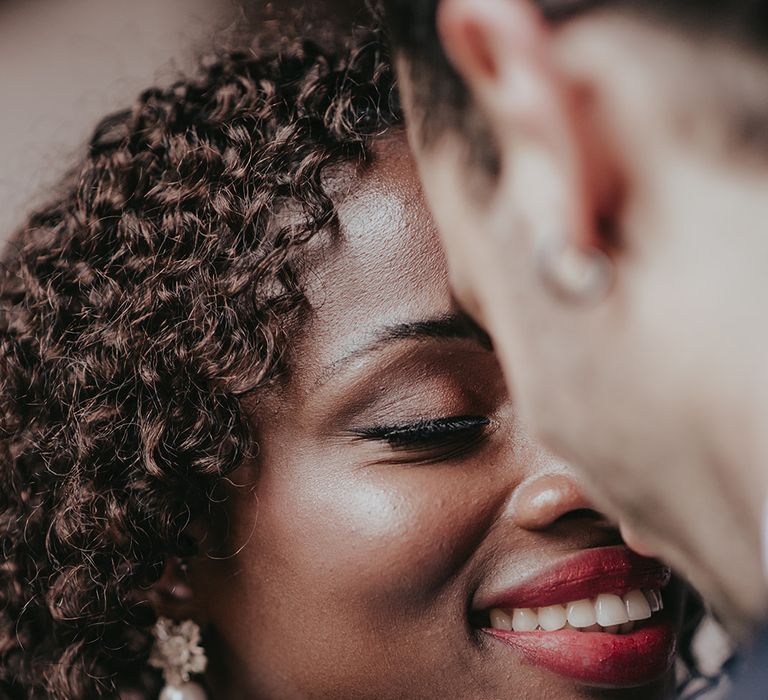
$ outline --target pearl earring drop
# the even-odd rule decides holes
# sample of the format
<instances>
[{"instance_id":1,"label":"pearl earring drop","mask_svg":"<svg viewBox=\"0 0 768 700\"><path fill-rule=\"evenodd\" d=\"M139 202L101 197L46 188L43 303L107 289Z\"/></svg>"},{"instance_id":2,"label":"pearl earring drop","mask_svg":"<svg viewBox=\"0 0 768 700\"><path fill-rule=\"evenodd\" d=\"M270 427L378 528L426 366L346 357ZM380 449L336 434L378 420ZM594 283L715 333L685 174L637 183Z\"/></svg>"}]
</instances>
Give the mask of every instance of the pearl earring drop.
<instances>
[{"instance_id":1,"label":"pearl earring drop","mask_svg":"<svg viewBox=\"0 0 768 700\"><path fill-rule=\"evenodd\" d=\"M596 248L583 249L566 241L563 236L552 235L542 239L539 244L537 254L539 276L550 291L564 301L577 304L582 304L599 301L607 294L614 280L615 270L613 261L602 251Z\"/></svg>"},{"instance_id":2,"label":"pearl earring drop","mask_svg":"<svg viewBox=\"0 0 768 700\"><path fill-rule=\"evenodd\" d=\"M204 650L200 643L201 639L200 627L191 619L178 623L162 617L157 620L153 630L154 644L149 661L151 666L162 670L165 683L158 700L207 700L207 695L202 686L189 680L192 675L203 673L207 665L207 658Z\"/></svg>"}]
</instances>

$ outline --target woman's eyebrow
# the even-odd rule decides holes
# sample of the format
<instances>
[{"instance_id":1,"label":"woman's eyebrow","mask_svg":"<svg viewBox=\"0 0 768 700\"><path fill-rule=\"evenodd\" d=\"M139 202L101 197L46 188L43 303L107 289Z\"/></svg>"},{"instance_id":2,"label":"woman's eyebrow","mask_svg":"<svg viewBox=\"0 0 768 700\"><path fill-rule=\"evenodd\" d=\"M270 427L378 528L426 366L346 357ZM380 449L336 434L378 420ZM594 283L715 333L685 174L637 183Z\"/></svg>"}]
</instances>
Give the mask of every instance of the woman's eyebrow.
<instances>
[{"instance_id":1,"label":"woman's eyebrow","mask_svg":"<svg viewBox=\"0 0 768 700\"><path fill-rule=\"evenodd\" d=\"M408 340L436 339L441 340L466 339L476 341L483 349L493 352L493 346L490 336L475 322L468 316L462 313L458 313L432 318L398 323L384 327L376 332L371 339L366 341L329 365L321 372L315 385L318 386L351 364L363 357L380 351L391 344Z\"/></svg>"},{"instance_id":2,"label":"woman's eyebrow","mask_svg":"<svg viewBox=\"0 0 768 700\"><path fill-rule=\"evenodd\" d=\"M468 316L462 313L457 313L431 319L414 321L401 323L386 327L377 334L378 338L373 341L372 345L381 345L404 339L422 339L426 338L445 339L470 339L475 340L486 349L493 351L492 342L488 334Z\"/></svg>"}]
</instances>

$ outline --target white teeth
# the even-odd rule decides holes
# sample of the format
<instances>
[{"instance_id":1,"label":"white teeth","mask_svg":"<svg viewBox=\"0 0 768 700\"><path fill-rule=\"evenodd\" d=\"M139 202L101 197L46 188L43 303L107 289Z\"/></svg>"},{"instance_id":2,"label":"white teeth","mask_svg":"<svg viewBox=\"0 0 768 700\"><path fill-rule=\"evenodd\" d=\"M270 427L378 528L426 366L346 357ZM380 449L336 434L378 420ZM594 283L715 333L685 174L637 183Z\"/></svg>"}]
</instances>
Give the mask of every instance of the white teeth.
<instances>
[{"instance_id":1,"label":"white teeth","mask_svg":"<svg viewBox=\"0 0 768 700\"><path fill-rule=\"evenodd\" d=\"M644 590L642 591L648 602L652 613L658 612L663 610L663 600L659 591L652 589L650 590Z\"/></svg>"},{"instance_id":2,"label":"white teeth","mask_svg":"<svg viewBox=\"0 0 768 700\"><path fill-rule=\"evenodd\" d=\"M651 607L645 595L640 590L635 590L624 596L624 601L627 613L630 621L636 621L648 619L652 616L652 612Z\"/></svg>"},{"instance_id":3,"label":"white teeth","mask_svg":"<svg viewBox=\"0 0 768 700\"><path fill-rule=\"evenodd\" d=\"M515 632L533 632L539 627L539 615L532 609L523 608L521 609L515 609L513 616L513 628Z\"/></svg>"},{"instance_id":4,"label":"white teeth","mask_svg":"<svg viewBox=\"0 0 768 700\"><path fill-rule=\"evenodd\" d=\"M565 607L561 605L555 605L551 606L539 608L538 613L539 626L545 631L556 631L565 627L567 620Z\"/></svg>"},{"instance_id":5,"label":"white teeth","mask_svg":"<svg viewBox=\"0 0 768 700\"><path fill-rule=\"evenodd\" d=\"M577 628L587 628L597 623L594 603L588 599L584 599L567 605L567 620L573 626Z\"/></svg>"},{"instance_id":6,"label":"white teeth","mask_svg":"<svg viewBox=\"0 0 768 700\"><path fill-rule=\"evenodd\" d=\"M490 614L490 623L493 628L504 631L513 631L513 622L512 617L502 610L500 609L493 609Z\"/></svg>"},{"instance_id":7,"label":"white teeth","mask_svg":"<svg viewBox=\"0 0 768 700\"><path fill-rule=\"evenodd\" d=\"M584 599L561 605L544 606L540 608L494 609L490 611L490 623L492 628L503 631L526 632L552 632L564 629L574 629L585 632L628 633L634 630L637 622L649 619L656 612L664 608L659 590L634 590L621 597L617 595L604 593L599 595L594 599Z\"/></svg>"},{"instance_id":8,"label":"white teeth","mask_svg":"<svg viewBox=\"0 0 768 700\"><path fill-rule=\"evenodd\" d=\"M629 619L624 601L618 596L613 594L599 594L596 600L596 613L597 623L604 627L609 627L626 623Z\"/></svg>"}]
</instances>

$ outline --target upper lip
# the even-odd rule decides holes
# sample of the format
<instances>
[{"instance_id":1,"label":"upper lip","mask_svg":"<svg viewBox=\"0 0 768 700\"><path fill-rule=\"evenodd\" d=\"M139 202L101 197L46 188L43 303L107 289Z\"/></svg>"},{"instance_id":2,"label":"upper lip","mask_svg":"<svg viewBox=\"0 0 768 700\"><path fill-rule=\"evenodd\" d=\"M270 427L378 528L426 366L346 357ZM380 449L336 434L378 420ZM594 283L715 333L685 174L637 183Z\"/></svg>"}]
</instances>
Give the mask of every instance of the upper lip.
<instances>
[{"instance_id":1,"label":"upper lip","mask_svg":"<svg viewBox=\"0 0 768 700\"><path fill-rule=\"evenodd\" d=\"M476 596L473 607L477 610L524 608L533 608L566 603L587 598L593 598L602 592L623 595L634 589L663 589L671 579L671 570L656 560L640 556L624 546L614 546L587 550L570 557L514 585L506 587L502 586Z\"/></svg>"}]
</instances>

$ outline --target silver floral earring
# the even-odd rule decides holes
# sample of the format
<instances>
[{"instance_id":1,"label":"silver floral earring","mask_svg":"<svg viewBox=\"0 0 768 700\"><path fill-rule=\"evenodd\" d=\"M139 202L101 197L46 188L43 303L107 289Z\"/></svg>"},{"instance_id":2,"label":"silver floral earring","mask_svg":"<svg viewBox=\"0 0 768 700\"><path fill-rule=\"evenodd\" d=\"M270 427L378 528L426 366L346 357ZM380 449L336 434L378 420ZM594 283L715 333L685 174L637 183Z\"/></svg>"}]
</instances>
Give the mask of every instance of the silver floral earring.
<instances>
[{"instance_id":1,"label":"silver floral earring","mask_svg":"<svg viewBox=\"0 0 768 700\"><path fill-rule=\"evenodd\" d=\"M162 670L165 683L158 700L207 700L207 695L202 686L190 680L193 675L204 673L207 666L207 658L201 643L201 629L193 620L186 620L179 623L164 617L160 617L153 628L154 644L149 661L151 666Z\"/></svg>"},{"instance_id":2,"label":"silver floral earring","mask_svg":"<svg viewBox=\"0 0 768 700\"><path fill-rule=\"evenodd\" d=\"M551 292L566 302L578 304L584 304L598 301L606 295L614 281L615 273L614 263L607 254L596 248L581 248L568 242L562 235L551 235L542 238L537 247L537 265L540 278Z\"/></svg>"}]
</instances>

